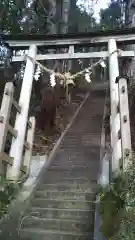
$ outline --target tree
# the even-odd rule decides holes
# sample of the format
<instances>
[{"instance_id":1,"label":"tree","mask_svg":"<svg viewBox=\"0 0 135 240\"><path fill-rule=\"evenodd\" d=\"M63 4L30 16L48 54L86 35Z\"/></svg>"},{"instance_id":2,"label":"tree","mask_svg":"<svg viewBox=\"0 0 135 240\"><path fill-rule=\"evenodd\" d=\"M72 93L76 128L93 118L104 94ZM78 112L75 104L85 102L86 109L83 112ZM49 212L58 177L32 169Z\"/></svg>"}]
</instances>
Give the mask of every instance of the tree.
<instances>
[{"instance_id":1,"label":"tree","mask_svg":"<svg viewBox=\"0 0 135 240\"><path fill-rule=\"evenodd\" d=\"M13 33L13 34L21 32L21 21L23 18L23 12L25 5L25 0L1 0L0 3L0 28L2 33Z\"/></svg>"},{"instance_id":2,"label":"tree","mask_svg":"<svg viewBox=\"0 0 135 240\"><path fill-rule=\"evenodd\" d=\"M86 32L91 31L91 29L95 28L96 24L96 21L94 17L93 6L93 4L98 0L90 0L86 1L82 0L84 1L79 1L77 5L77 2L76 5L74 0L72 3L70 12L69 25L69 31L72 32Z\"/></svg>"},{"instance_id":3,"label":"tree","mask_svg":"<svg viewBox=\"0 0 135 240\"><path fill-rule=\"evenodd\" d=\"M23 33L46 33L48 32L48 28L46 27L50 24L48 24L48 17L49 19L48 13L50 8L50 4L48 0L37 0L29 1L23 0L1 0L0 3L0 17L1 15L0 22L0 28L2 33L10 33L14 34ZM50 21L54 21L52 20L50 19Z\"/></svg>"},{"instance_id":4,"label":"tree","mask_svg":"<svg viewBox=\"0 0 135 240\"><path fill-rule=\"evenodd\" d=\"M49 16L50 6L50 4L48 0L33 0L30 4L25 7L24 12L24 17L22 23L21 21L22 26L22 30L24 33L41 34L48 33L49 29L49 23L52 22L53 24L53 19ZM49 18L49 22L48 20Z\"/></svg>"},{"instance_id":5,"label":"tree","mask_svg":"<svg viewBox=\"0 0 135 240\"><path fill-rule=\"evenodd\" d=\"M121 5L121 1L117 0L118 1L111 0L111 2L108 7L109 8L103 9L101 10L100 15L100 26L103 26L106 30L109 29L115 29L121 27L122 23L122 16Z\"/></svg>"},{"instance_id":6,"label":"tree","mask_svg":"<svg viewBox=\"0 0 135 240\"><path fill-rule=\"evenodd\" d=\"M76 9L71 11L70 16L71 14L71 17L69 21L69 31L76 32L76 31L79 32L86 32L91 31L91 27L92 29L95 25L95 20L92 14L89 13L89 14L85 11L87 10L82 10L78 7L76 7Z\"/></svg>"}]
</instances>

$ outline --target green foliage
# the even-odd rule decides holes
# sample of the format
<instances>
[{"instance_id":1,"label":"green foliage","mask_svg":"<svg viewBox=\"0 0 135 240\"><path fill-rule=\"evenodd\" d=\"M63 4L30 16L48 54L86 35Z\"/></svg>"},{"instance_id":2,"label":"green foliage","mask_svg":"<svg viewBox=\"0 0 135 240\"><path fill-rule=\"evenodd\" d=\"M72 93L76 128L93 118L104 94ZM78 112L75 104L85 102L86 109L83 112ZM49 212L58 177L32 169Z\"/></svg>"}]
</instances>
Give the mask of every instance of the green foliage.
<instances>
[{"instance_id":1,"label":"green foliage","mask_svg":"<svg viewBox=\"0 0 135 240\"><path fill-rule=\"evenodd\" d=\"M131 240L135 239L135 163L131 164L128 169L124 174L124 178L126 179L126 183L123 190L125 191L125 203L124 207L121 212L120 210L119 216L120 226L118 232L110 239L113 240Z\"/></svg>"},{"instance_id":2,"label":"green foliage","mask_svg":"<svg viewBox=\"0 0 135 240\"><path fill-rule=\"evenodd\" d=\"M104 9L101 10L100 15L101 18L100 23L101 26L105 26L103 27L107 30L108 29L115 29L120 27L122 23L122 16L121 9L121 5L120 1L111 1L111 3L110 3L108 8Z\"/></svg>"},{"instance_id":3,"label":"green foliage","mask_svg":"<svg viewBox=\"0 0 135 240\"><path fill-rule=\"evenodd\" d=\"M5 33L10 33L10 32L14 33L12 34L21 32L21 21L23 17L23 10L25 6L25 1L23 0L17 0L19 1L11 0L1 0L0 3L0 27L1 31Z\"/></svg>"},{"instance_id":4,"label":"green foliage","mask_svg":"<svg viewBox=\"0 0 135 240\"><path fill-rule=\"evenodd\" d=\"M8 207L11 202L15 197L18 192L18 191L20 188L20 184L10 181L4 180L4 179L2 180L1 178L0 183L0 218L5 214L7 213Z\"/></svg>"},{"instance_id":5,"label":"green foliage","mask_svg":"<svg viewBox=\"0 0 135 240\"><path fill-rule=\"evenodd\" d=\"M49 0L33 0L31 3L30 7L25 7L24 12L25 21L22 21L21 23L23 33L40 34L48 33L49 29L48 28L48 23L49 23L54 20L49 17L50 6L50 4Z\"/></svg>"},{"instance_id":6,"label":"green foliage","mask_svg":"<svg viewBox=\"0 0 135 240\"><path fill-rule=\"evenodd\" d=\"M91 31L92 28L95 27L95 20L92 14L90 12L89 14L85 11L87 10L80 10L80 8L76 7L76 9L71 9L70 13L69 26L69 31L71 30L79 32L87 32Z\"/></svg>"},{"instance_id":7,"label":"green foliage","mask_svg":"<svg viewBox=\"0 0 135 240\"><path fill-rule=\"evenodd\" d=\"M51 5L49 0L33 0L30 5L30 1L22 0L0 0L0 26L1 32L6 33L12 33L14 34L22 32L25 33L48 33L51 22L54 22L56 25L56 21L57 20L48 15L51 9ZM104 26L105 29L112 28L110 29L116 28L120 26L122 21L121 6L121 1L120 0L116 1L111 1L107 9L101 10L101 15L100 13L101 19L100 24L97 24L95 19L93 13L92 7L89 8L89 13L87 12L87 8L80 4L78 8L76 5L76 1L72 1L72 2L69 14L69 31L75 32L78 31L78 32L91 31L91 28L101 29L101 26ZM61 20L59 18L57 22ZM56 5L61 4L60 2Z\"/></svg>"},{"instance_id":8,"label":"green foliage","mask_svg":"<svg viewBox=\"0 0 135 240\"><path fill-rule=\"evenodd\" d=\"M131 240L135 239L135 165L133 162L124 173L122 171L120 174L113 182L104 188L101 189L100 196L101 203L100 205L100 209L102 221L101 230L104 234L107 239L112 240Z\"/></svg>"},{"instance_id":9,"label":"green foliage","mask_svg":"<svg viewBox=\"0 0 135 240\"><path fill-rule=\"evenodd\" d=\"M8 33L17 34L22 32L25 33L46 33L47 29L47 18L49 7L50 6L49 1L45 0L41 0L41 1L38 0L32 1L30 6L28 6L28 1L24 0L1 0L0 3L0 29L2 33Z\"/></svg>"},{"instance_id":10,"label":"green foliage","mask_svg":"<svg viewBox=\"0 0 135 240\"><path fill-rule=\"evenodd\" d=\"M123 187L125 183L124 179L122 175L121 175L114 179L113 183L110 184L103 188L101 188L100 197L100 212L102 217L102 221L101 230L107 238L110 237L111 237L115 230L118 225L118 214L121 209L122 207L123 209L125 196L123 193Z\"/></svg>"}]
</instances>

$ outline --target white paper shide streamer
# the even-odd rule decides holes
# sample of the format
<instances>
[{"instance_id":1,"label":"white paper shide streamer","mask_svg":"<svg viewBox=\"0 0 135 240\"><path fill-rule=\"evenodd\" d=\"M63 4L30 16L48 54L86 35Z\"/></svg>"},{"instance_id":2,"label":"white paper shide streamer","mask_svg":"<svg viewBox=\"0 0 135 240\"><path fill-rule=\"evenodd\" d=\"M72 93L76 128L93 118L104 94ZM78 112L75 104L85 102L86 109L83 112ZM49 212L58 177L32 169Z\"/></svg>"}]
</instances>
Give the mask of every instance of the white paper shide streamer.
<instances>
[{"instance_id":1,"label":"white paper shide streamer","mask_svg":"<svg viewBox=\"0 0 135 240\"><path fill-rule=\"evenodd\" d=\"M85 79L89 84L91 82L91 78L90 77L91 73L87 68L85 74Z\"/></svg>"},{"instance_id":2,"label":"white paper shide streamer","mask_svg":"<svg viewBox=\"0 0 135 240\"><path fill-rule=\"evenodd\" d=\"M55 87L56 83L55 78L55 72L51 74L50 77L50 83L51 87Z\"/></svg>"},{"instance_id":3,"label":"white paper shide streamer","mask_svg":"<svg viewBox=\"0 0 135 240\"><path fill-rule=\"evenodd\" d=\"M106 68L106 65L104 61L102 60L100 63L100 64L102 68Z\"/></svg>"},{"instance_id":4,"label":"white paper shide streamer","mask_svg":"<svg viewBox=\"0 0 135 240\"><path fill-rule=\"evenodd\" d=\"M34 78L37 82L38 81L41 73L41 70L38 64L34 77Z\"/></svg>"}]
</instances>

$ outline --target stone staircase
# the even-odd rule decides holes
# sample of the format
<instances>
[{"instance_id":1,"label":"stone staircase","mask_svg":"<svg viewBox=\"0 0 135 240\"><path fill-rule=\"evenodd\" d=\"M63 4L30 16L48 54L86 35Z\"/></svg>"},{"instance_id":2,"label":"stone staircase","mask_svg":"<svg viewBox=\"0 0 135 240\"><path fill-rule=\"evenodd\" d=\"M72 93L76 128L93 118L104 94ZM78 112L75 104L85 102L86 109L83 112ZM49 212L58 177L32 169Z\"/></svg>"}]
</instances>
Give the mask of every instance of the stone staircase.
<instances>
[{"instance_id":1,"label":"stone staircase","mask_svg":"<svg viewBox=\"0 0 135 240\"><path fill-rule=\"evenodd\" d=\"M56 152L53 160L41 179L40 183L37 187L28 209L25 213L19 234L19 239L26 240L82 240L86 239L93 240L94 238L95 198L96 200L95 191L99 169L100 151L100 139L102 123L104 103L104 91L93 91L88 98L79 113L69 130L68 130Z\"/></svg>"}]
</instances>

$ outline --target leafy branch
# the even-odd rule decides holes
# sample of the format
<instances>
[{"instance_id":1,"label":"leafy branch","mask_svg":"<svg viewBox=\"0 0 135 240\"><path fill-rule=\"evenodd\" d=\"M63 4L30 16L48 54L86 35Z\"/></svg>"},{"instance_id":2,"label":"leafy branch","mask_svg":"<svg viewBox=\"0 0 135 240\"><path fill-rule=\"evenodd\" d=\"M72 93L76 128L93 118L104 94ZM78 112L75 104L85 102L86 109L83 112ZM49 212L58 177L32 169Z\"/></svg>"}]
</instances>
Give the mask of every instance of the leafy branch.
<instances>
[{"instance_id":1,"label":"leafy branch","mask_svg":"<svg viewBox=\"0 0 135 240\"><path fill-rule=\"evenodd\" d=\"M16 196L16 195L18 192L20 188L20 184L19 182L15 182L7 180L1 178L0 183L0 218L4 216L7 212L8 211L8 207L11 202Z\"/></svg>"},{"instance_id":2,"label":"leafy branch","mask_svg":"<svg viewBox=\"0 0 135 240\"><path fill-rule=\"evenodd\" d=\"M111 183L105 187L100 189L100 211L102 220L101 229L101 230L107 239L112 240L131 240L135 239L135 167L134 158L133 156L132 162L125 172L121 172L118 177L114 179L113 183Z\"/></svg>"}]
</instances>

